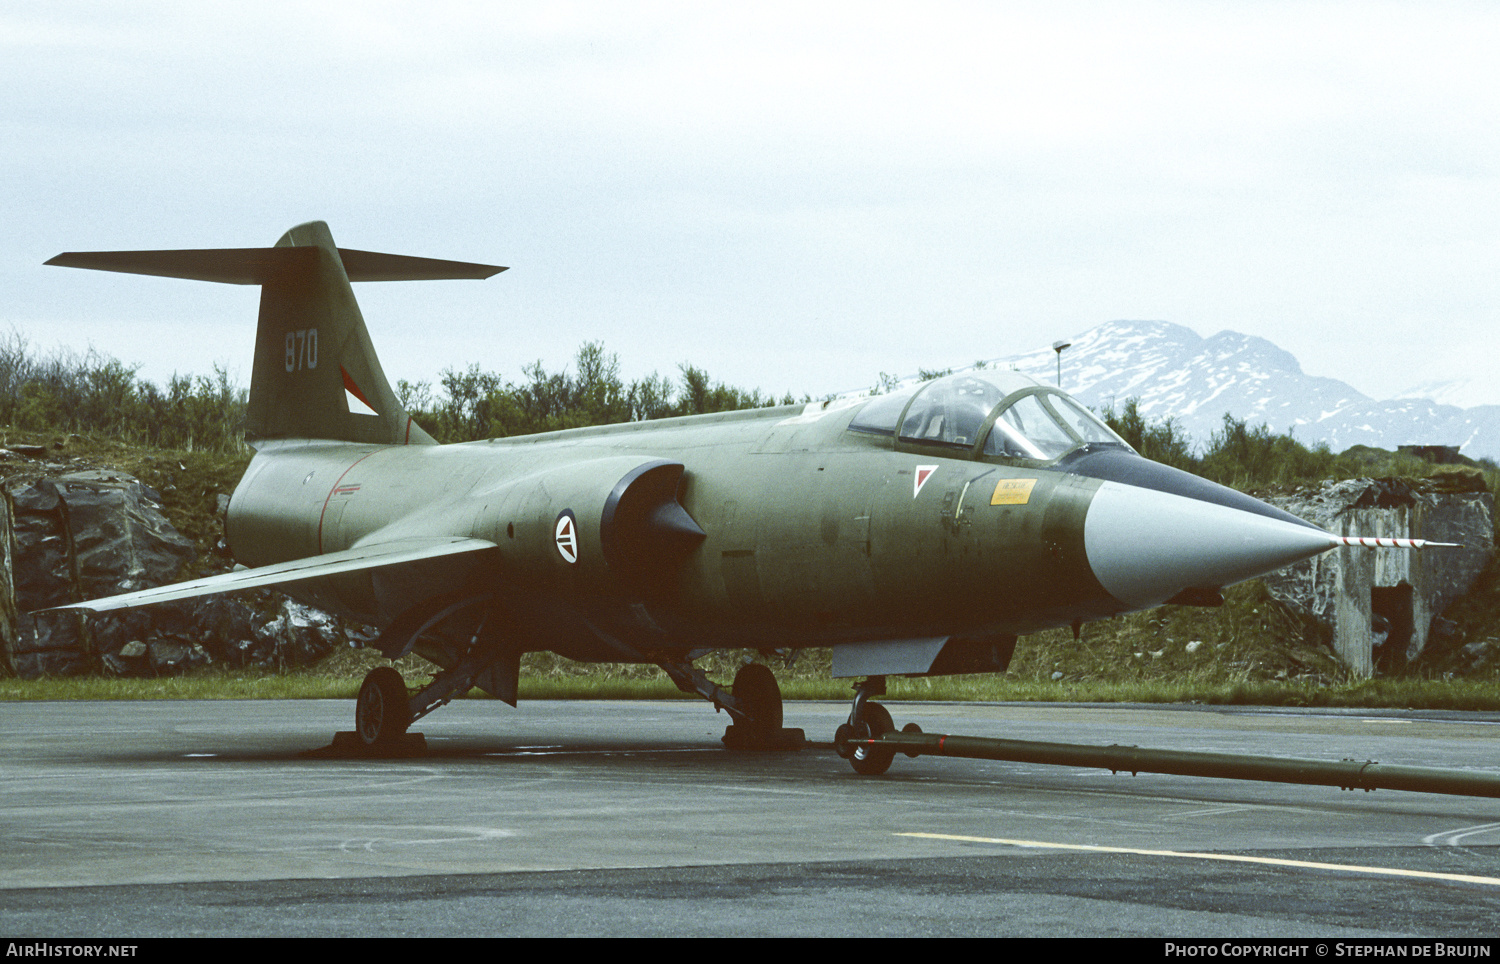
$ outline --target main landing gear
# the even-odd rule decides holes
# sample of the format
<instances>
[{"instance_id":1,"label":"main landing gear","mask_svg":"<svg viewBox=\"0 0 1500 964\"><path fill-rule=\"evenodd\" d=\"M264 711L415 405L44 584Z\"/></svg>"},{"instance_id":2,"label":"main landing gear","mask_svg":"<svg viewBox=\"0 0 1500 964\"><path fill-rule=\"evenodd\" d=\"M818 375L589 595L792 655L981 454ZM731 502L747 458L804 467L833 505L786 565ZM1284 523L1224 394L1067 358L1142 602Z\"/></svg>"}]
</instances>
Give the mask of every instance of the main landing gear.
<instances>
[{"instance_id":1,"label":"main landing gear","mask_svg":"<svg viewBox=\"0 0 1500 964\"><path fill-rule=\"evenodd\" d=\"M682 691L699 695L711 702L717 710L728 711L732 720L722 739L727 748L735 750L776 750L801 749L806 743L802 729L783 727L783 702L778 683L768 666L752 663L742 666L737 672L728 691L709 679L690 659L655 658L656 662Z\"/></svg>"},{"instance_id":2,"label":"main landing gear","mask_svg":"<svg viewBox=\"0 0 1500 964\"><path fill-rule=\"evenodd\" d=\"M365 746L390 745L397 743L405 736L411 721L407 695L404 680L393 667L380 667L371 671L364 680L356 702L356 735Z\"/></svg>"},{"instance_id":3,"label":"main landing gear","mask_svg":"<svg viewBox=\"0 0 1500 964\"><path fill-rule=\"evenodd\" d=\"M412 734L407 731L414 720L412 705L403 677L391 666L376 667L367 674L356 699L355 712L355 730L337 732L332 743L322 754L393 756L421 755L427 749L423 734Z\"/></svg>"},{"instance_id":4,"label":"main landing gear","mask_svg":"<svg viewBox=\"0 0 1500 964\"><path fill-rule=\"evenodd\" d=\"M504 644L497 635L476 630L467 653L415 695L409 695L403 677L392 667L377 667L367 675L356 702L355 731L338 733L330 750L383 756L416 754L426 751L424 736L407 732L413 722L477 684L514 705L519 652ZM783 699L776 678L766 665L751 663L740 668L728 690L714 683L690 659L656 656L656 661L683 691L698 694L732 716L723 738L726 747L736 750L802 749L806 744L802 729L784 727ZM872 742L895 729L889 711L871 698L886 693L884 676L871 676L857 685L849 718L834 734L834 749L861 775L873 776L888 772L897 750ZM915 724L908 724L902 732L921 732Z\"/></svg>"},{"instance_id":5,"label":"main landing gear","mask_svg":"<svg viewBox=\"0 0 1500 964\"><path fill-rule=\"evenodd\" d=\"M732 723L726 730L723 741L730 749L761 749L798 748L805 741L801 729L788 730L783 727L783 703L779 686L770 668L762 664L751 663L739 668L731 685L731 694L740 705L741 716L731 711Z\"/></svg>"},{"instance_id":6,"label":"main landing gear","mask_svg":"<svg viewBox=\"0 0 1500 964\"><path fill-rule=\"evenodd\" d=\"M339 751L378 755L404 755L425 753L426 745L424 735L407 732L412 723L479 684L492 693L499 689L502 699L515 686L495 685L496 663L507 663L504 653L488 653L481 657L470 657L439 673L416 694L410 696L401 674L392 667L378 667L368 672L357 697L355 709L355 731L336 734L332 748Z\"/></svg>"},{"instance_id":7,"label":"main landing gear","mask_svg":"<svg viewBox=\"0 0 1500 964\"><path fill-rule=\"evenodd\" d=\"M399 618L375 644L385 657L396 660L411 651L419 635L454 613L485 605L465 644L447 647L443 670L415 694L409 694L402 676L393 667L378 667L368 672L355 703L355 731L337 733L331 751L371 755L408 755L426 752L425 737L407 732L412 723L477 686L514 706L519 673L519 650L504 631L503 613L484 595L460 598L456 595Z\"/></svg>"}]
</instances>

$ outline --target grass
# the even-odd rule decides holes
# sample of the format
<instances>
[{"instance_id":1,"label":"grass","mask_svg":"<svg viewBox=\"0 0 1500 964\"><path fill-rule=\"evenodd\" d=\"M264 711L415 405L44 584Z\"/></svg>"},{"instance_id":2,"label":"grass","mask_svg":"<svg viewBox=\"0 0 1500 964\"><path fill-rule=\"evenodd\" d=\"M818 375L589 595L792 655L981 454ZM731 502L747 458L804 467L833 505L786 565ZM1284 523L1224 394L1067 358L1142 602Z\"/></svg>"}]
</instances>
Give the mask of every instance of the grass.
<instances>
[{"instance_id":1,"label":"grass","mask_svg":"<svg viewBox=\"0 0 1500 964\"><path fill-rule=\"evenodd\" d=\"M1500 711L1500 682L1490 679L1378 679L1328 685L1312 680L1215 680L1190 675L1174 679L1056 680L987 674L957 677L888 680L888 701L1154 703ZM209 670L185 676L157 679L54 678L28 681L0 679L0 700L319 699L352 699L358 691L363 674L310 671L266 676L244 671ZM645 700L697 699L681 692L655 667L601 665L562 675L532 668L520 680L520 699ZM791 673L779 667L784 697L789 700L846 701L851 698L851 681L812 677L794 667ZM412 659L399 666L412 687L426 680L427 672ZM384 660L361 653L361 660L345 659L346 665L374 665ZM713 677L727 681L733 673L715 673ZM471 698L486 698L476 689Z\"/></svg>"},{"instance_id":2,"label":"grass","mask_svg":"<svg viewBox=\"0 0 1500 964\"><path fill-rule=\"evenodd\" d=\"M259 676L238 672L210 670L202 673L159 679L117 679L97 677L50 678L32 680L0 679L0 700L102 700L312 699L353 697L358 691L359 681L298 674Z\"/></svg>"}]
</instances>

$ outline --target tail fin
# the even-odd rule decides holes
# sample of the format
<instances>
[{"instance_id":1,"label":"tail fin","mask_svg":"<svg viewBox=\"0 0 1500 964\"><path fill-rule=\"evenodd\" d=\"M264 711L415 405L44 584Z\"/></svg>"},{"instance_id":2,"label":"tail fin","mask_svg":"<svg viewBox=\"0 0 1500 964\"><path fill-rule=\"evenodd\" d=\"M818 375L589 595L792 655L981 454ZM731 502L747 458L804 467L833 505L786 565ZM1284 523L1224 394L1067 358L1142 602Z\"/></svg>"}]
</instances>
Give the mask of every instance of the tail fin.
<instances>
[{"instance_id":1,"label":"tail fin","mask_svg":"<svg viewBox=\"0 0 1500 964\"><path fill-rule=\"evenodd\" d=\"M385 254L337 248L325 222L315 221L292 228L272 248L66 253L49 260L47 264L240 284L260 284L262 291L250 389L247 434L250 439L310 438L385 444L431 444L435 441L412 421L391 390L376 355L349 282L355 281L487 278L506 269L502 267Z\"/></svg>"}]
</instances>

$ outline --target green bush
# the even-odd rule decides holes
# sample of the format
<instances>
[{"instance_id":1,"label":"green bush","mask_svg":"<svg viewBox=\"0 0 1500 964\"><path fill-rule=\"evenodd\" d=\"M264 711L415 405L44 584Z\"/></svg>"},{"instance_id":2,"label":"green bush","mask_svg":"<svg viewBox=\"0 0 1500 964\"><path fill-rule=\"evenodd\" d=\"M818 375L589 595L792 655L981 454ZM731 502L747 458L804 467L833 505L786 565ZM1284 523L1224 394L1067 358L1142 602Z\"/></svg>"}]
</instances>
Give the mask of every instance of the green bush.
<instances>
[{"instance_id":1,"label":"green bush","mask_svg":"<svg viewBox=\"0 0 1500 964\"><path fill-rule=\"evenodd\" d=\"M233 384L225 370L216 366L213 378L174 375L164 389L137 377L136 369L91 349L82 355L60 349L49 355L32 352L24 339L14 332L0 339L0 422L19 430L40 433L91 433L159 447L232 453L242 451L247 393Z\"/></svg>"},{"instance_id":2,"label":"green bush","mask_svg":"<svg viewBox=\"0 0 1500 964\"><path fill-rule=\"evenodd\" d=\"M756 390L748 391L714 382L706 371L691 365L681 365L678 385L656 373L627 384L620 376L618 355L606 351L601 342L587 342L575 354L573 371L549 372L540 361L522 367L525 380L516 384L474 365L465 371L444 370L436 394L428 383L399 382L396 393L415 421L442 443L522 435L573 428L795 403L790 394L779 400Z\"/></svg>"}]
</instances>

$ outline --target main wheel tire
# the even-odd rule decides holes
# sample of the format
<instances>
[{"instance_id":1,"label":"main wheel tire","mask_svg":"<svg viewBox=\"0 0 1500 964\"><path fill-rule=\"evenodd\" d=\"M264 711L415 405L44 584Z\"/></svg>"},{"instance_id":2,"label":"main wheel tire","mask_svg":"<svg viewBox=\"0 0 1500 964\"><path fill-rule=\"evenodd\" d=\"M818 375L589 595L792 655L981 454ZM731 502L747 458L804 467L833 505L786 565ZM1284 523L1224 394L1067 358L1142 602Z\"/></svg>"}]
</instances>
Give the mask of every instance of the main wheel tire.
<instances>
[{"instance_id":1,"label":"main wheel tire","mask_svg":"<svg viewBox=\"0 0 1500 964\"><path fill-rule=\"evenodd\" d=\"M405 683L399 672L390 667L377 667L366 676L356 702L356 732L363 743L369 747L395 743L407 730L410 724L408 698Z\"/></svg>"},{"instance_id":2,"label":"main wheel tire","mask_svg":"<svg viewBox=\"0 0 1500 964\"><path fill-rule=\"evenodd\" d=\"M849 761L854 770L861 775L879 775L885 773L893 762L895 751L887 748L860 745L854 748ZM858 728L863 729L862 738L877 738L894 729L893 721L888 711L880 703L865 703L861 712L862 724Z\"/></svg>"},{"instance_id":3,"label":"main wheel tire","mask_svg":"<svg viewBox=\"0 0 1500 964\"><path fill-rule=\"evenodd\" d=\"M769 667L758 663L749 663L738 670L732 683L731 690L733 696L744 704L754 729L765 732L779 731L783 725L783 701L777 680Z\"/></svg>"}]
</instances>

